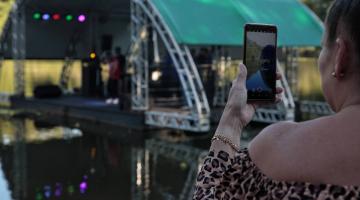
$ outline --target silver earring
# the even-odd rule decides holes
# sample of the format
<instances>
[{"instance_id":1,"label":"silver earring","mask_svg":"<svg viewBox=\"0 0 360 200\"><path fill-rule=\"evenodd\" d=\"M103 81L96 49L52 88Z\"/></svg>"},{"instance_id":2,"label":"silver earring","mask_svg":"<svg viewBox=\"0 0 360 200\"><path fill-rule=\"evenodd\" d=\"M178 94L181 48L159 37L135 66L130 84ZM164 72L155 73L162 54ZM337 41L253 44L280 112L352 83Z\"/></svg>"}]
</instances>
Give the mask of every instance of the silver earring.
<instances>
[{"instance_id":1,"label":"silver earring","mask_svg":"<svg viewBox=\"0 0 360 200\"><path fill-rule=\"evenodd\" d=\"M337 76L336 72L332 72L331 75L336 78L337 78ZM340 73L339 76L340 77L344 77L344 73Z\"/></svg>"}]
</instances>

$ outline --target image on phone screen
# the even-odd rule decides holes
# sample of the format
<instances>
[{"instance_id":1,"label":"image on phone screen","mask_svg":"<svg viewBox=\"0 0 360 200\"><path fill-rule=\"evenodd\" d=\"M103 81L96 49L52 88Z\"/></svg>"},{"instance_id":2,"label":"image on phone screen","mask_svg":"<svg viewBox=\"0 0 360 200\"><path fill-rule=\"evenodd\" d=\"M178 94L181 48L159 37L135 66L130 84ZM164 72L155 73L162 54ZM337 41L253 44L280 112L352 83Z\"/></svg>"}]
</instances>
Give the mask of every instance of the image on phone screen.
<instances>
[{"instance_id":1,"label":"image on phone screen","mask_svg":"<svg viewBox=\"0 0 360 200\"><path fill-rule=\"evenodd\" d=\"M248 94L249 98L254 99L265 99L274 97L274 92L276 68L276 33L270 32L264 32L256 31L258 32L246 31L246 65L248 73L247 78L246 86L248 90Z\"/></svg>"}]
</instances>

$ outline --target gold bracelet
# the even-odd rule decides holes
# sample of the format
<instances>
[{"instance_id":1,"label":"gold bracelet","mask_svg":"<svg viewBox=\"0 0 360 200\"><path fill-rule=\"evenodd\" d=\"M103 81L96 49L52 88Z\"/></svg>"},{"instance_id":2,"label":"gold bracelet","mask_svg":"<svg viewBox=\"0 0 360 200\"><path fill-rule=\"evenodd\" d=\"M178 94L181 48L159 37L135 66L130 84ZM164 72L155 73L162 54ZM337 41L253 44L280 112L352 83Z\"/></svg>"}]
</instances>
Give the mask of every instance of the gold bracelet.
<instances>
[{"instance_id":1,"label":"gold bracelet","mask_svg":"<svg viewBox=\"0 0 360 200\"><path fill-rule=\"evenodd\" d=\"M236 145L229 139L221 135L215 134L212 139L211 142L216 141L214 140L218 140L230 146L234 151L239 152L240 152L240 147L239 147Z\"/></svg>"}]
</instances>

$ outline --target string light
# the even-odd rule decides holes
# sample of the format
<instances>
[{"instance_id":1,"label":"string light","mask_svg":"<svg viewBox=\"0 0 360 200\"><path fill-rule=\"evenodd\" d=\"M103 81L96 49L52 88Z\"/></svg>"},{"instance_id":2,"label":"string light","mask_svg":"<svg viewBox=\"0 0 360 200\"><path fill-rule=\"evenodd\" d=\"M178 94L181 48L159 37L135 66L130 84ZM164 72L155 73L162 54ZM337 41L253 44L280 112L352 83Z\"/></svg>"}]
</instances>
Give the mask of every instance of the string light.
<instances>
[{"instance_id":1,"label":"string light","mask_svg":"<svg viewBox=\"0 0 360 200\"><path fill-rule=\"evenodd\" d=\"M33 14L33 19L37 20L41 19L41 14L37 12Z\"/></svg>"},{"instance_id":2,"label":"string light","mask_svg":"<svg viewBox=\"0 0 360 200\"><path fill-rule=\"evenodd\" d=\"M72 21L73 20L73 16L69 14L65 16L67 17L65 18L67 22L68 21Z\"/></svg>"},{"instance_id":3,"label":"string light","mask_svg":"<svg viewBox=\"0 0 360 200\"><path fill-rule=\"evenodd\" d=\"M61 19L61 18L60 14L56 14L58 13L54 14L53 13L52 19L53 17L53 20L57 21Z\"/></svg>"},{"instance_id":4,"label":"string light","mask_svg":"<svg viewBox=\"0 0 360 200\"><path fill-rule=\"evenodd\" d=\"M86 18L86 16L82 14L78 16L78 21L81 23L85 22Z\"/></svg>"},{"instance_id":5,"label":"string light","mask_svg":"<svg viewBox=\"0 0 360 200\"><path fill-rule=\"evenodd\" d=\"M48 21L50 19L50 15L48 14L43 14L42 18L44 21Z\"/></svg>"}]
</instances>

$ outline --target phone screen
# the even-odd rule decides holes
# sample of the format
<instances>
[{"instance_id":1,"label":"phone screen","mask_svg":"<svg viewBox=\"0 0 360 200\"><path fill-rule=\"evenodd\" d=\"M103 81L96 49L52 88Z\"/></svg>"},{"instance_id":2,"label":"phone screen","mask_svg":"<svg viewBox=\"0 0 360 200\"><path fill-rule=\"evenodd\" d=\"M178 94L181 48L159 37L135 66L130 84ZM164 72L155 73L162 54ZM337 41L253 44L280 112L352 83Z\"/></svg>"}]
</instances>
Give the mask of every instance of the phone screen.
<instances>
[{"instance_id":1,"label":"phone screen","mask_svg":"<svg viewBox=\"0 0 360 200\"><path fill-rule=\"evenodd\" d=\"M262 28L262 26L254 26L256 27L246 29L245 34L246 34L245 39L245 55L244 62L247 68L248 73L247 78L246 86L248 91L248 100L275 100L276 68L276 36L277 38L276 28L272 30L268 28Z\"/></svg>"}]
</instances>

